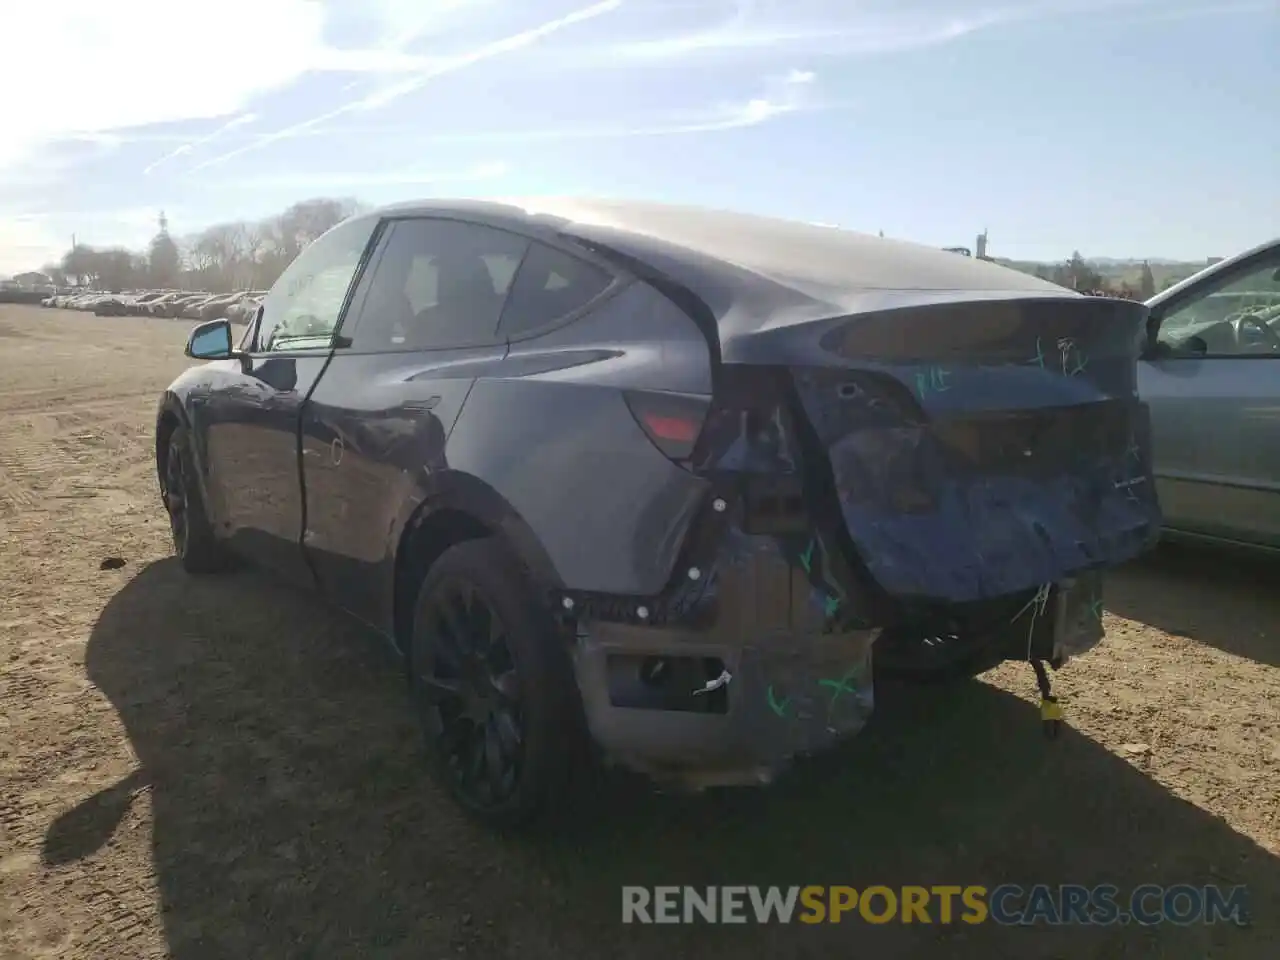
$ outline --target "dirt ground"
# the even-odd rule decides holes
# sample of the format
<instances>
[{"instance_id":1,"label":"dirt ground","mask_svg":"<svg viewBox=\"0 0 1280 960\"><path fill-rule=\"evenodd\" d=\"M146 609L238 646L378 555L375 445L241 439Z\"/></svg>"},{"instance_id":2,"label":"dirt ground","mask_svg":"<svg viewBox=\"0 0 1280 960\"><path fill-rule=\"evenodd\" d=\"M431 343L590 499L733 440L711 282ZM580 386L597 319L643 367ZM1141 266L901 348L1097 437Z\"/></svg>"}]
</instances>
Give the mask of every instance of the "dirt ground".
<instances>
[{"instance_id":1,"label":"dirt ground","mask_svg":"<svg viewBox=\"0 0 1280 960\"><path fill-rule=\"evenodd\" d=\"M870 729L835 756L807 763L768 791L695 799L652 796L627 783L606 784L576 830L558 839L498 839L468 824L427 782L401 682L382 646L311 599L250 571L212 579L188 579L173 562L154 476L152 427L158 393L182 368L186 323L0 306L0 934L0 958L518 957L879 957L1114 957L1259 958L1280 956L1280 600L1274 563L1169 549L1116 575L1109 589L1106 642L1058 675L1070 727L1054 744L1041 738L1030 669L1012 664L955 689L887 694ZM1009 883L1248 884L1253 926L1040 928L898 925L622 927L621 884L987 884Z\"/></svg>"}]
</instances>

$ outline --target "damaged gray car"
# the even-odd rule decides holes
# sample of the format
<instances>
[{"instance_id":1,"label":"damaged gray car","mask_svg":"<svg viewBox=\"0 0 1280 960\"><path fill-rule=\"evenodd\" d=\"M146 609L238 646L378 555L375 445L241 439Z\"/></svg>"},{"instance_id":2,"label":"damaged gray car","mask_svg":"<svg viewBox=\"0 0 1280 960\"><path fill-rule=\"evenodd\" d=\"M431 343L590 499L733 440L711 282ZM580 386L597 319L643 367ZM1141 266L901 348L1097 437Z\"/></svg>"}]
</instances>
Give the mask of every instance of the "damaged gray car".
<instances>
[{"instance_id":1,"label":"damaged gray car","mask_svg":"<svg viewBox=\"0 0 1280 960\"><path fill-rule=\"evenodd\" d=\"M588 751L664 782L695 786L765 783L792 760L857 733L873 709L873 673L919 681L977 674L1005 660L1029 661L1036 668L1051 729L1055 721L1047 671L1102 639L1102 573L1152 546L1162 521L1151 476L1147 413L1134 388L1147 311L1141 303L1084 296L984 261L830 228L716 211L617 201L563 200L524 204L425 202L388 207L344 221L307 248L269 291L237 345L225 319L198 325L186 353L199 360L165 391L156 418L157 468L178 556L191 573L213 572L244 558L314 590L386 636L402 656L435 773L463 807L495 826L528 822L551 807Z\"/></svg>"}]
</instances>

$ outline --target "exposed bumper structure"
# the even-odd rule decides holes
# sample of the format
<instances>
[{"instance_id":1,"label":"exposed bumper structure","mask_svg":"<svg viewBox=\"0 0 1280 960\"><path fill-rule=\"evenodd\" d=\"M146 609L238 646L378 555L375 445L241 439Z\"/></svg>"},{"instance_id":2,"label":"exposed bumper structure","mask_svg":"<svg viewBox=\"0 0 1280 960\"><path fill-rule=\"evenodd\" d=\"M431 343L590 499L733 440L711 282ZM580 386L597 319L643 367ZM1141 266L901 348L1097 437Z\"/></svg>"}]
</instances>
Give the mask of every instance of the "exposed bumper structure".
<instances>
[{"instance_id":1,"label":"exposed bumper structure","mask_svg":"<svg viewBox=\"0 0 1280 960\"><path fill-rule=\"evenodd\" d=\"M820 585L822 566L814 561L822 548L817 538L791 557L774 537L749 536L734 528L715 568L686 570L686 582L665 597L639 602L564 593L560 602L577 624L574 663L589 730L608 759L660 781L690 788L768 783L796 757L822 752L862 730L874 709L873 663L877 643L887 641L884 628L859 626L832 591ZM1044 661L1056 666L1098 644L1102 638L1102 575L1092 573L1023 593L981 611L989 621L980 625L993 664L1005 659Z\"/></svg>"},{"instance_id":2,"label":"exposed bumper structure","mask_svg":"<svg viewBox=\"0 0 1280 960\"><path fill-rule=\"evenodd\" d=\"M709 642L673 631L648 631L634 627L602 624L580 636L575 661L591 734L608 756L659 781L670 780L697 787L767 782L793 757L819 751L861 730L874 708L870 648L877 631L867 630L848 633L774 636L759 634L742 642ZM698 683L700 677L715 672L711 679Z\"/></svg>"},{"instance_id":3,"label":"exposed bumper structure","mask_svg":"<svg viewBox=\"0 0 1280 960\"><path fill-rule=\"evenodd\" d=\"M589 729L606 756L656 779L696 787L767 782L795 756L819 751L861 730L873 709L872 648L879 630L866 622L831 573L833 557L817 531L786 535L743 532L746 501L713 494L705 512L695 523L679 574L663 595L645 600L566 594L560 601L576 628L575 665Z\"/></svg>"}]
</instances>

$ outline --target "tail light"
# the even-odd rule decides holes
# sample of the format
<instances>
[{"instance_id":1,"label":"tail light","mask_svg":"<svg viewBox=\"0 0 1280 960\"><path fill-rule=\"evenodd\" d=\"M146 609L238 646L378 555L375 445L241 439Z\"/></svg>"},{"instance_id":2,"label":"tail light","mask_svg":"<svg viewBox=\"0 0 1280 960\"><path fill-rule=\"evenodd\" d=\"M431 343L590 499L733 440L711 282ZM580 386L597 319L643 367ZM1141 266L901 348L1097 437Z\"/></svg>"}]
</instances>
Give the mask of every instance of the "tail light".
<instances>
[{"instance_id":1,"label":"tail light","mask_svg":"<svg viewBox=\"0 0 1280 960\"><path fill-rule=\"evenodd\" d=\"M644 391L625 391L624 397L632 415L653 444L666 456L675 461L686 461L691 458L709 412L710 398L692 395Z\"/></svg>"}]
</instances>

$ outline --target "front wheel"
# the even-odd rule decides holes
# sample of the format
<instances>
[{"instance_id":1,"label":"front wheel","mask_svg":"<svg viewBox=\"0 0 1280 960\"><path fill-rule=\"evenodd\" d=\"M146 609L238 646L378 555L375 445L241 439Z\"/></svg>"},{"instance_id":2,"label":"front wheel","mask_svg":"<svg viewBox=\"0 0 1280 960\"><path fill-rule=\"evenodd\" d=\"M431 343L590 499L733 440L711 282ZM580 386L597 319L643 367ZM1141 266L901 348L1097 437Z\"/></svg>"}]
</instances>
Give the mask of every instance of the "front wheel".
<instances>
[{"instance_id":1,"label":"front wheel","mask_svg":"<svg viewBox=\"0 0 1280 960\"><path fill-rule=\"evenodd\" d=\"M204 507L188 433L180 426L174 429L169 438L162 488L162 494L169 519L175 553L188 573L201 574L221 571L229 566L229 558L215 537Z\"/></svg>"},{"instance_id":2,"label":"front wheel","mask_svg":"<svg viewBox=\"0 0 1280 960\"><path fill-rule=\"evenodd\" d=\"M466 811L489 826L504 829L525 826L549 811L566 794L577 761L581 756L581 712L569 651L523 569L498 540L488 538L463 542L446 550L431 567L420 587L408 652L410 689L424 732L433 774Z\"/></svg>"}]
</instances>

